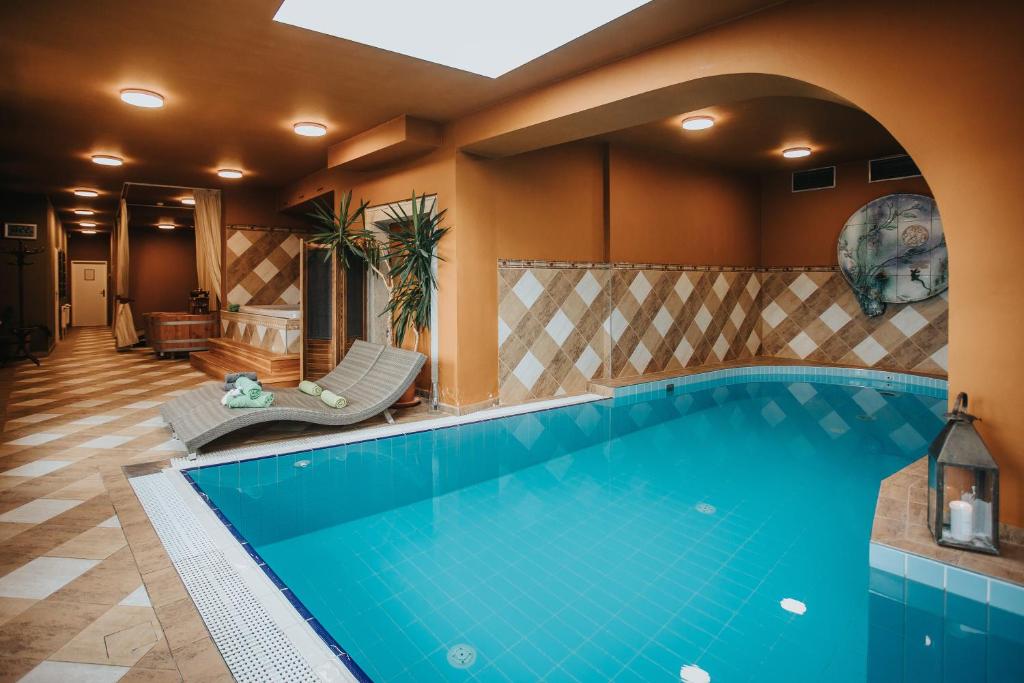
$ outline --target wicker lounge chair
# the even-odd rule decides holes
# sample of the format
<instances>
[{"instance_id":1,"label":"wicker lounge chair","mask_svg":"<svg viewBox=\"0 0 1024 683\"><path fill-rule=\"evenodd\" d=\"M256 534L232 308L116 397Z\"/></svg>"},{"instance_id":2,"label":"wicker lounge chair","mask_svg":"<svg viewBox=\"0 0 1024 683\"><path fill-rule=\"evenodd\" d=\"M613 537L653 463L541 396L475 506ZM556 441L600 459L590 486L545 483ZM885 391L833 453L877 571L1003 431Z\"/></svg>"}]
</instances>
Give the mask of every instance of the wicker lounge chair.
<instances>
[{"instance_id":1,"label":"wicker lounge chair","mask_svg":"<svg viewBox=\"0 0 1024 683\"><path fill-rule=\"evenodd\" d=\"M273 406L266 408L232 409L221 405L223 391L220 385L206 385L177 397L161 406L161 414L176 437L184 443L192 460L199 448L220 437L250 425L274 421L295 421L337 426L352 425L382 413L392 422L388 409L414 380L425 361L425 356L417 352L356 341L337 367L316 383L346 398L348 405L339 409L328 407L317 397L304 394L295 389L276 389Z\"/></svg>"}]
</instances>

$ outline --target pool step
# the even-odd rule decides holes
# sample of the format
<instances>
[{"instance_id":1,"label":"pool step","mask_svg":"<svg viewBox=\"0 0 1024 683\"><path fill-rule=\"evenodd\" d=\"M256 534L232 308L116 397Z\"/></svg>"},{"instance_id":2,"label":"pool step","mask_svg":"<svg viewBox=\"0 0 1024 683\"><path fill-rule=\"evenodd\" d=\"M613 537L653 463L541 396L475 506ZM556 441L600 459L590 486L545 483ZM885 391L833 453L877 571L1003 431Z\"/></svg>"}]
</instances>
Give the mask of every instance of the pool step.
<instances>
[{"instance_id":1,"label":"pool step","mask_svg":"<svg viewBox=\"0 0 1024 683\"><path fill-rule=\"evenodd\" d=\"M233 340L221 338L209 339L209 351L190 354L191 366L219 380L226 374L233 372L256 372L263 383L268 384L295 385L299 380L299 354L275 354L251 345Z\"/></svg>"}]
</instances>

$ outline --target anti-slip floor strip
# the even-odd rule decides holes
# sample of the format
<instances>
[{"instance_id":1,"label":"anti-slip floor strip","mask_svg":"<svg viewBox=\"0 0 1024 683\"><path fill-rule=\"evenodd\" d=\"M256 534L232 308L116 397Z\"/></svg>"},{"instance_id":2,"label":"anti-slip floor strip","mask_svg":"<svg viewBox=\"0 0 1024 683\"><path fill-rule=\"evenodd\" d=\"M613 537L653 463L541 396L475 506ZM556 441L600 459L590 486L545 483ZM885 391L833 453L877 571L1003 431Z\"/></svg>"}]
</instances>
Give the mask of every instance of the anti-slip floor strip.
<instances>
[{"instance_id":1,"label":"anti-slip floor strip","mask_svg":"<svg viewBox=\"0 0 1024 683\"><path fill-rule=\"evenodd\" d=\"M318 647L315 634L302 630L306 627L298 613L290 614L291 605L274 604L276 590L233 539L215 538L211 533L210 520L199 520L193 503L202 501L186 501L171 478L182 476L176 472L162 472L129 479L175 567L234 677L241 682L281 681L286 682L353 681L325 647ZM266 581L266 590L261 589L260 580Z\"/></svg>"}]
</instances>

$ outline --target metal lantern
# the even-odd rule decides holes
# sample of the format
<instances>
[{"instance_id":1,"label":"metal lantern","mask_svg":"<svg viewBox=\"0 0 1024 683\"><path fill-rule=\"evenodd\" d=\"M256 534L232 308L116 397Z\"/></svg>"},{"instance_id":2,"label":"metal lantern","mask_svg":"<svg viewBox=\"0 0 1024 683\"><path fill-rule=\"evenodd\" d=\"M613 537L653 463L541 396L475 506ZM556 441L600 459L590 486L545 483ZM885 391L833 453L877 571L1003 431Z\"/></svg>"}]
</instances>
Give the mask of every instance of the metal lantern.
<instances>
[{"instance_id":1,"label":"metal lantern","mask_svg":"<svg viewBox=\"0 0 1024 683\"><path fill-rule=\"evenodd\" d=\"M929 478L928 525L938 545L992 554L999 553L998 536L999 478L998 466L972 423L976 417L967 413L968 398L965 392L957 396L952 413L947 413L948 422L929 448Z\"/></svg>"}]
</instances>

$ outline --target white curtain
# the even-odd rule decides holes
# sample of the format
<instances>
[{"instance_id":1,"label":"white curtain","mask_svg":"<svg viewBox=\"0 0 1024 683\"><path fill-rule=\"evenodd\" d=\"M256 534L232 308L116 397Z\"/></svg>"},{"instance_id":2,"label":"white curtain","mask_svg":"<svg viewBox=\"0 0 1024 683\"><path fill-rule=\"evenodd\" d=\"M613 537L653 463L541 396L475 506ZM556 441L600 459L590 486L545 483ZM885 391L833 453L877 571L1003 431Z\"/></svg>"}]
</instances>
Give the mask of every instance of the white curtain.
<instances>
[{"instance_id":1,"label":"white curtain","mask_svg":"<svg viewBox=\"0 0 1024 683\"><path fill-rule=\"evenodd\" d=\"M117 348L126 348L136 344L139 340L136 330L130 305L119 301L123 298L128 298L129 290L129 254L128 231L128 214L126 201L121 198L119 210L116 240L117 244L115 282L118 301L115 306L114 334Z\"/></svg>"},{"instance_id":2,"label":"white curtain","mask_svg":"<svg viewBox=\"0 0 1024 683\"><path fill-rule=\"evenodd\" d=\"M221 289L222 232L221 227L221 194L220 190L197 189L193 191L194 200L197 271L199 288L210 292L210 310L217 310Z\"/></svg>"}]
</instances>

